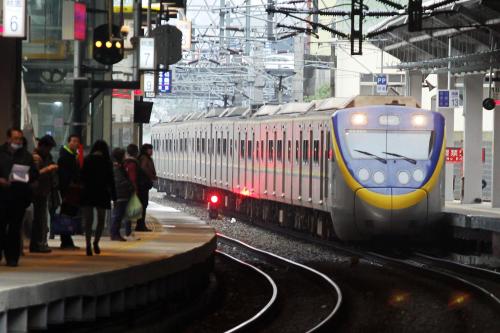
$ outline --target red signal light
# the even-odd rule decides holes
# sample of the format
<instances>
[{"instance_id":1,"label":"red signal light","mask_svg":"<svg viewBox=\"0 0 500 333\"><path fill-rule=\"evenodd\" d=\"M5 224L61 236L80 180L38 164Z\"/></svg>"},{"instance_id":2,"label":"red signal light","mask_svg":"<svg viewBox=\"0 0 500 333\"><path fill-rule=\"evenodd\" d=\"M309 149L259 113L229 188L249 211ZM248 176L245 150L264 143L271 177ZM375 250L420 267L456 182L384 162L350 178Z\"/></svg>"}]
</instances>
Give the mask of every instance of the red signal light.
<instances>
[{"instance_id":1,"label":"red signal light","mask_svg":"<svg viewBox=\"0 0 500 333\"><path fill-rule=\"evenodd\" d=\"M210 198L211 203L216 204L219 200L218 196L216 195L212 195Z\"/></svg>"}]
</instances>

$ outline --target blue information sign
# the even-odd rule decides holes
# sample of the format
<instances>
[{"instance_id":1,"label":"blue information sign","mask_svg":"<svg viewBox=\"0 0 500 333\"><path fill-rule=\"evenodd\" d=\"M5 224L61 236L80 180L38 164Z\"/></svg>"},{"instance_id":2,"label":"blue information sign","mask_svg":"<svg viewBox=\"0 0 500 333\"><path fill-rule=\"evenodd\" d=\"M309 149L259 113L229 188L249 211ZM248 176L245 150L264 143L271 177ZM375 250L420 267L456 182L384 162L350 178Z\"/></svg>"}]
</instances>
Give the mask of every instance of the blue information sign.
<instances>
[{"instance_id":1,"label":"blue information sign","mask_svg":"<svg viewBox=\"0 0 500 333\"><path fill-rule=\"evenodd\" d=\"M438 93L438 107L442 108L446 108L450 107L450 91L448 90L439 90Z\"/></svg>"},{"instance_id":2,"label":"blue information sign","mask_svg":"<svg viewBox=\"0 0 500 333\"><path fill-rule=\"evenodd\" d=\"M382 94L387 93L387 76L384 74L380 74L376 76L376 89L377 93Z\"/></svg>"},{"instance_id":3,"label":"blue information sign","mask_svg":"<svg viewBox=\"0 0 500 333\"><path fill-rule=\"evenodd\" d=\"M158 86L158 92L163 93L171 93L172 83L172 71L168 70L170 71L160 71L159 73Z\"/></svg>"}]
</instances>

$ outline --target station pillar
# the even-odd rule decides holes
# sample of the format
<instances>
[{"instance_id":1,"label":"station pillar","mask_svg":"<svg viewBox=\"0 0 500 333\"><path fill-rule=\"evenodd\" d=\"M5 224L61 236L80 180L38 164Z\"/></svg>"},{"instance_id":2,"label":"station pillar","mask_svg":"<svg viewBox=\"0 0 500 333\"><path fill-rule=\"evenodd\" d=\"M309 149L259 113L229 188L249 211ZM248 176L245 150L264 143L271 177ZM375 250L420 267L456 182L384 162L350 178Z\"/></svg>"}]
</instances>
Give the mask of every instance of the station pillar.
<instances>
[{"instance_id":1,"label":"station pillar","mask_svg":"<svg viewBox=\"0 0 500 333\"><path fill-rule=\"evenodd\" d=\"M446 125L446 133L447 147L454 147L454 108L438 108L438 104L436 101L436 111L440 112L444 116ZM445 200L450 201L454 200L454 193L453 189L454 181L454 165L450 163L446 163L445 168ZM453 89L455 79L451 79L451 85L452 86L448 87L448 73L438 73L438 85L437 89Z\"/></svg>"},{"instance_id":2,"label":"station pillar","mask_svg":"<svg viewBox=\"0 0 500 333\"><path fill-rule=\"evenodd\" d=\"M0 49L2 53L0 64L0 144L4 143L7 129L14 126L19 128L21 119L21 75L22 47L21 40L16 38L4 38L0 37Z\"/></svg>"},{"instance_id":3,"label":"station pillar","mask_svg":"<svg viewBox=\"0 0 500 333\"><path fill-rule=\"evenodd\" d=\"M477 199L481 199L482 195L482 171L483 167L482 162L482 140L483 132L482 128L483 112L482 106L484 74L464 75L464 115L465 119L464 134L464 145L463 143L464 154L463 158L464 192L462 203L467 204L474 203Z\"/></svg>"},{"instance_id":4,"label":"station pillar","mask_svg":"<svg viewBox=\"0 0 500 333\"><path fill-rule=\"evenodd\" d=\"M411 70L406 72L406 95L414 97L419 105L422 105L422 72L418 70Z\"/></svg>"},{"instance_id":5,"label":"station pillar","mask_svg":"<svg viewBox=\"0 0 500 333\"><path fill-rule=\"evenodd\" d=\"M493 131L493 136L492 173L492 195L491 202L493 208L500 208L500 105L497 105L494 110ZM500 244L500 234L496 236L498 236L499 244ZM496 78L500 77L500 73L497 73ZM500 252L500 245L499 249Z\"/></svg>"}]
</instances>

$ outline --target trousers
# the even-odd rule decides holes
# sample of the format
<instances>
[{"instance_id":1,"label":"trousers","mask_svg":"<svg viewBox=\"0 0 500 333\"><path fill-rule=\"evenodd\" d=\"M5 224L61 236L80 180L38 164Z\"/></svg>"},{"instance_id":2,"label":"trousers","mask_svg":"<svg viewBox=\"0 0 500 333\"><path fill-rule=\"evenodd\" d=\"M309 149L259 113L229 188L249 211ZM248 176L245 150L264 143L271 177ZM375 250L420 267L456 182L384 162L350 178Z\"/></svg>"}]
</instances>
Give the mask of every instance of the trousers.
<instances>
[{"instance_id":1,"label":"trousers","mask_svg":"<svg viewBox=\"0 0 500 333\"><path fill-rule=\"evenodd\" d=\"M48 201L47 197L38 197L38 196L34 198L33 204L34 216L32 227L30 246L31 249L40 249L48 246L47 238L48 230Z\"/></svg>"},{"instance_id":2,"label":"trousers","mask_svg":"<svg viewBox=\"0 0 500 333\"><path fill-rule=\"evenodd\" d=\"M7 261L8 262L17 264L21 253L21 232L23 220L26 209L25 203L18 203L14 201L5 201L0 203L0 254L0 259L4 255Z\"/></svg>"},{"instance_id":3,"label":"trousers","mask_svg":"<svg viewBox=\"0 0 500 333\"><path fill-rule=\"evenodd\" d=\"M98 243L101 237L103 230L105 221L105 217L106 209L102 208L94 207L86 206L82 208L82 216L84 225L86 244L89 248L91 243L93 220L94 214L94 208L96 209L97 213L97 223L95 231L94 239L94 243Z\"/></svg>"}]
</instances>

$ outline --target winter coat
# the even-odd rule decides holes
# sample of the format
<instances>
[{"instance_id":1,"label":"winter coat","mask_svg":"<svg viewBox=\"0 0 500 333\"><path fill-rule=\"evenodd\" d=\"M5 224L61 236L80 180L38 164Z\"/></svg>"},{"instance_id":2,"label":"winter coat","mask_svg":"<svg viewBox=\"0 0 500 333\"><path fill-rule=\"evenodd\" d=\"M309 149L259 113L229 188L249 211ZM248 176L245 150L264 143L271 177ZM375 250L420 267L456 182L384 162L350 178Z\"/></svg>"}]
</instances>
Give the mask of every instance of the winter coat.
<instances>
[{"instance_id":1,"label":"winter coat","mask_svg":"<svg viewBox=\"0 0 500 333\"><path fill-rule=\"evenodd\" d=\"M116 193L117 201L128 201L134 192L135 191L134 187L127 174L122 164L114 163L114 178Z\"/></svg>"},{"instance_id":2,"label":"winter coat","mask_svg":"<svg viewBox=\"0 0 500 333\"><path fill-rule=\"evenodd\" d=\"M14 152L10 152L8 143L6 143L0 147L0 177L9 180L10 175L14 164L29 166L29 183L16 182L12 182L10 186L6 187L0 187L0 201L14 201L26 207L31 203L33 194L32 189L32 184L38 180L38 171L33 161L33 157L27 150L23 148Z\"/></svg>"},{"instance_id":3,"label":"winter coat","mask_svg":"<svg viewBox=\"0 0 500 333\"><path fill-rule=\"evenodd\" d=\"M93 153L85 158L81 174L82 191L81 196L81 206L88 206L107 209L111 209L111 200L116 201L116 192L114 180L113 167L111 162L99 153Z\"/></svg>"},{"instance_id":4,"label":"winter coat","mask_svg":"<svg viewBox=\"0 0 500 333\"><path fill-rule=\"evenodd\" d=\"M152 188L152 184L156 179L157 181L157 176L154 163L152 159L149 155L141 155L139 159L140 165L142 169L147 176L148 178L151 182L151 186Z\"/></svg>"},{"instance_id":5,"label":"winter coat","mask_svg":"<svg viewBox=\"0 0 500 333\"><path fill-rule=\"evenodd\" d=\"M64 199L64 195L69 188L71 184L79 184L80 178L80 169L77 157L77 153L73 153L69 151L65 147L61 147L59 155L58 164L59 167L58 172L59 182L58 184L61 195Z\"/></svg>"}]
</instances>

